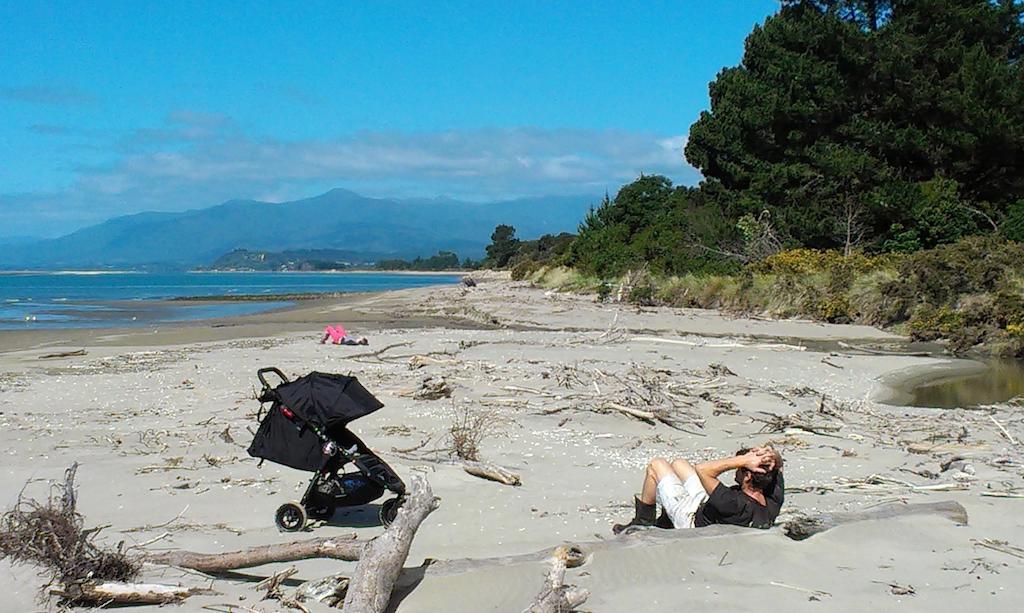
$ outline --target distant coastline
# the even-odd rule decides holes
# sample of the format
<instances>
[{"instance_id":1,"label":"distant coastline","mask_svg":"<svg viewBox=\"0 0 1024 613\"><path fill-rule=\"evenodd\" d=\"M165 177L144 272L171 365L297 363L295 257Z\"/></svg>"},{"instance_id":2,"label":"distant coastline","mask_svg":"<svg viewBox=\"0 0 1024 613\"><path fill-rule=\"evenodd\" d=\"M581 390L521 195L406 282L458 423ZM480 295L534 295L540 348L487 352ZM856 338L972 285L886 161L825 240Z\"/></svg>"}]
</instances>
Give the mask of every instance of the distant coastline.
<instances>
[{"instance_id":1,"label":"distant coastline","mask_svg":"<svg viewBox=\"0 0 1024 613\"><path fill-rule=\"evenodd\" d=\"M265 274L269 273L278 274L380 274L411 276L435 276L442 275L463 276L472 274L475 270L467 269L435 270L402 270L362 268L358 269L331 269L310 271L294 270L267 271L250 269L199 269L186 271L187 274L202 273L231 274L235 273L246 274Z\"/></svg>"}]
</instances>

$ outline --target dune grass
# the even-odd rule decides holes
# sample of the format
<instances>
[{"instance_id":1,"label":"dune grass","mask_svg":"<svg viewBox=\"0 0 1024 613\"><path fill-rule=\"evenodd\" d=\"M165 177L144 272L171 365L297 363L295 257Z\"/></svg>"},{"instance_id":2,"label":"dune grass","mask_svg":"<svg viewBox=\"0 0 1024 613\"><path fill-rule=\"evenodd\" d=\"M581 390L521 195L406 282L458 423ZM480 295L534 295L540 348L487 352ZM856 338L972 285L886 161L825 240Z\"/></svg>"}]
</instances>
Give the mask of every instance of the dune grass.
<instances>
[{"instance_id":1,"label":"dune grass","mask_svg":"<svg viewBox=\"0 0 1024 613\"><path fill-rule=\"evenodd\" d=\"M657 276L642 268L621 277L601 280L565 267L539 267L524 278L548 289L597 294L599 300L621 298L637 304L691 308L717 309L738 314L751 314L779 318L804 318L833 323L858 323L892 329L909 334L913 339L946 341L955 354L973 350L1003 356L1024 357L1024 245L990 236L969 238L950 245L906 255L887 254L876 256L857 254L848 257L836 252L802 249L783 252L747 266L736 275L690 274L679 276Z\"/></svg>"}]
</instances>

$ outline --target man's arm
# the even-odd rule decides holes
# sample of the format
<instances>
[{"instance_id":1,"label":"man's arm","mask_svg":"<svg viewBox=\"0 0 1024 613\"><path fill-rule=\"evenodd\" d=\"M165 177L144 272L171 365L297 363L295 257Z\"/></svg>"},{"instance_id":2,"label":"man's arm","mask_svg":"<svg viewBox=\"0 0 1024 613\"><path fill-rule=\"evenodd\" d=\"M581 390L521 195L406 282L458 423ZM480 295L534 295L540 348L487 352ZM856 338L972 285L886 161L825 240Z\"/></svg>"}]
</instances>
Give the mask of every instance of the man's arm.
<instances>
[{"instance_id":1,"label":"man's arm","mask_svg":"<svg viewBox=\"0 0 1024 613\"><path fill-rule=\"evenodd\" d=\"M699 463L694 468L705 491L710 495L720 484L718 477L723 473L740 468L745 468L753 472L762 473L766 472L762 466L765 462L766 454L765 450L753 450L741 456L733 456L717 460Z\"/></svg>"}]
</instances>

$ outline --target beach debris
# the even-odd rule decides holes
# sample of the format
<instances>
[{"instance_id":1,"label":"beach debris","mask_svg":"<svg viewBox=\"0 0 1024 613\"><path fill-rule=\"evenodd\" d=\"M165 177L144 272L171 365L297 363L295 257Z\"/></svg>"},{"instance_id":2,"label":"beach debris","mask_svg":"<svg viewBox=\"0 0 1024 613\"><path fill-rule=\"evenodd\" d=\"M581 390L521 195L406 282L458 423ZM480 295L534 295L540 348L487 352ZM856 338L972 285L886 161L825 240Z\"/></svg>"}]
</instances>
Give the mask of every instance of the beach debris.
<instances>
[{"instance_id":1,"label":"beach debris","mask_svg":"<svg viewBox=\"0 0 1024 613\"><path fill-rule=\"evenodd\" d=\"M837 438L843 438L835 433L842 429L845 425L823 422L820 418L823 412L819 409L818 411L807 411L785 415L780 415L765 411L759 411L759 415L751 416L752 420L764 424L758 432L763 433L784 433L805 432L822 436Z\"/></svg>"},{"instance_id":2,"label":"beach debris","mask_svg":"<svg viewBox=\"0 0 1024 613\"><path fill-rule=\"evenodd\" d=\"M347 592L350 581L349 576L337 574L305 582L295 588L288 600L283 600L283 604L297 608L303 608L300 603L309 602L318 602L330 607L338 607L343 601Z\"/></svg>"},{"instance_id":3,"label":"beach debris","mask_svg":"<svg viewBox=\"0 0 1024 613\"><path fill-rule=\"evenodd\" d=\"M58 352L40 355L38 359L56 359L70 357L78 357L87 355L87 351L84 348L79 350L68 351L62 352Z\"/></svg>"},{"instance_id":4,"label":"beach debris","mask_svg":"<svg viewBox=\"0 0 1024 613\"><path fill-rule=\"evenodd\" d=\"M859 490L879 494L890 494L903 489L908 489L915 492L949 491L961 491L969 488L968 484L960 481L949 483L942 483L922 485L878 474L873 474L861 479L854 479L843 477L835 477L836 485L830 487L834 490Z\"/></svg>"},{"instance_id":5,"label":"beach debris","mask_svg":"<svg viewBox=\"0 0 1024 613\"><path fill-rule=\"evenodd\" d=\"M916 591L914 587L909 584L905 586L895 583L880 581L874 581L872 582L889 587L890 593L894 595L901 596L907 595L911 596L916 595Z\"/></svg>"},{"instance_id":6,"label":"beach debris","mask_svg":"<svg viewBox=\"0 0 1024 613\"><path fill-rule=\"evenodd\" d=\"M794 540L803 540L840 525L862 521L888 519L927 514L937 515L966 526L968 519L966 508L954 501L942 501L938 502L915 504L896 503L861 511L822 513L814 516L798 515L782 524L783 534Z\"/></svg>"},{"instance_id":7,"label":"beach debris","mask_svg":"<svg viewBox=\"0 0 1024 613\"><path fill-rule=\"evenodd\" d=\"M708 365L707 370L711 375L716 377L721 376L729 376L734 377L738 375L722 363L712 363Z\"/></svg>"},{"instance_id":8,"label":"beach debris","mask_svg":"<svg viewBox=\"0 0 1024 613\"><path fill-rule=\"evenodd\" d=\"M255 587L256 590L266 592L265 599L281 600L284 595L280 588L282 583L298 572L296 567L292 566L277 572L258 583Z\"/></svg>"},{"instance_id":9,"label":"beach debris","mask_svg":"<svg viewBox=\"0 0 1024 613\"><path fill-rule=\"evenodd\" d=\"M419 400L435 400L443 398L450 398L453 392L453 388L442 375L441 377L428 377L422 380L418 388L412 392L412 398Z\"/></svg>"},{"instance_id":10,"label":"beach debris","mask_svg":"<svg viewBox=\"0 0 1024 613\"><path fill-rule=\"evenodd\" d=\"M507 485L518 486L522 483L520 475L505 468L491 463L465 460L462 460L457 463L462 466L463 470L468 474Z\"/></svg>"},{"instance_id":11,"label":"beach debris","mask_svg":"<svg viewBox=\"0 0 1024 613\"><path fill-rule=\"evenodd\" d=\"M459 360L451 359L436 358L425 354L423 355L415 355L409 359L408 366L410 370L416 370L424 367L430 365L456 366L460 363Z\"/></svg>"},{"instance_id":12,"label":"beach debris","mask_svg":"<svg viewBox=\"0 0 1024 613\"><path fill-rule=\"evenodd\" d=\"M1006 541L991 539L971 539L975 545L1010 555L1024 560L1024 549L1011 545Z\"/></svg>"},{"instance_id":13,"label":"beach debris","mask_svg":"<svg viewBox=\"0 0 1024 613\"><path fill-rule=\"evenodd\" d=\"M477 282L473 278L469 276L464 276L461 281L464 286L472 288L477 286Z\"/></svg>"},{"instance_id":14,"label":"beach debris","mask_svg":"<svg viewBox=\"0 0 1024 613\"><path fill-rule=\"evenodd\" d=\"M87 606L107 607L111 605L159 605L179 602L193 595L206 594L217 594L216 591L206 588L189 587L142 583L131 583L112 581L86 581L75 583L66 583L60 587L51 589L50 594L59 597L68 603Z\"/></svg>"},{"instance_id":15,"label":"beach debris","mask_svg":"<svg viewBox=\"0 0 1024 613\"><path fill-rule=\"evenodd\" d=\"M809 595L809 600L814 601L819 601L827 597L832 597L831 593L825 591L801 587L771 580L770 585L783 588L797 591L805 593Z\"/></svg>"},{"instance_id":16,"label":"beach debris","mask_svg":"<svg viewBox=\"0 0 1024 613\"><path fill-rule=\"evenodd\" d=\"M588 590L564 583L566 569L578 566L584 563L585 557L581 549L574 545L567 545L556 548L550 560L551 567L547 574L543 587L529 607L525 609L522 613L566 613L572 611L586 601L590 594Z\"/></svg>"},{"instance_id":17,"label":"beach debris","mask_svg":"<svg viewBox=\"0 0 1024 613\"><path fill-rule=\"evenodd\" d=\"M1019 443L993 415L989 414L988 416L992 423L998 427L1001 432L1007 439L1011 445L1016 445Z\"/></svg>"},{"instance_id":18,"label":"beach debris","mask_svg":"<svg viewBox=\"0 0 1024 613\"><path fill-rule=\"evenodd\" d=\"M268 564L318 558L352 561L358 560L366 542L357 540L355 533L327 537L323 537L255 547L231 552L207 554L183 550L173 550L145 555L144 561L149 563L190 569L209 574L215 574L237 569L246 568Z\"/></svg>"},{"instance_id":19,"label":"beach debris","mask_svg":"<svg viewBox=\"0 0 1024 613\"><path fill-rule=\"evenodd\" d=\"M348 358L346 359L358 361L367 361L362 358L372 358L379 362L385 361L380 356L389 351L396 348L410 346L414 343L410 341L406 341L388 345L380 349L374 351L355 354L346 357Z\"/></svg>"},{"instance_id":20,"label":"beach debris","mask_svg":"<svg viewBox=\"0 0 1024 613\"><path fill-rule=\"evenodd\" d=\"M1007 498L1024 499L1024 492L1012 491L984 491L979 494L984 497Z\"/></svg>"},{"instance_id":21,"label":"beach debris","mask_svg":"<svg viewBox=\"0 0 1024 613\"><path fill-rule=\"evenodd\" d=\"M484 411L474 410L466 405L457 410L455 418L448 430L445 441L446 446L451 455L461 460L474 461L480 461L480 444L488 438L502 434L507 422L493 411Z\"/></svg>"},{"instance_id":22,"label":"beach debris","mask_svg":"<svg viewBox=\"0 0 1024 613\"><path fill-rule=\"evenodd\" d=\"M53 484L47 500L43 502L19 497L15 506L0 517L0 559L8 559L15 563L30 563L41 567L49 574L49 580L43 589L56 585L56 594L63 596L70 602L92 602L87 595L94 586L107 581L120 582L130 581L137 577L141 567L141 560L119 548L113 550L100 547L94 541L102 527L84 529L84 518L76 511L77 493L74 481L78 466L76 461L65 471L63 483Z\"/></svg>"},{"instance_id":23,"label":"beach debris","mask_svg":"<svg viewBox=\"0 0 1024 613\"><path fill-rule=\"evenodd\" d=\"M828 357L824 357L819 361L822 363L836 369L844 369L845 367L841 365L835 363L828 360Z\"/></svg>"},{"instance_id":24,"label":"beach debris","mask_svg":"<svg viewBox=\"0 0 1024 613\"><path fill-rule=\"evenodd\" d=\"M393 587L401 572L416 532L425 518L439 507L439 499L434 496L428 481L422 475L414 475L411 479L411 485L394 521L382 535L366 543L361 553L359 562L352 576L344 599L343 610L348 613L381 613L386 610L391 597Z\"/></svg>"}]
</instances>

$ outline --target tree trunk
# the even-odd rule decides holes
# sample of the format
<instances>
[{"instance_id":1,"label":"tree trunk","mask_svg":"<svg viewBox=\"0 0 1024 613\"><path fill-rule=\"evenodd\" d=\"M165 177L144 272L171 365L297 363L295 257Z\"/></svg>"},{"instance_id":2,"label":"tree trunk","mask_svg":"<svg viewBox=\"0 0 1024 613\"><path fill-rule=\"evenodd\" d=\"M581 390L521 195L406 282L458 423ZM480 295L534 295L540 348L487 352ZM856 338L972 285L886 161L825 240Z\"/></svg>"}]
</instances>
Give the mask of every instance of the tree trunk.
<instances>
[{"instance_id":1,"label":"tree trunk","mask_svg":"<svg viewBox=\"0 0 1024 613\"><path fill-rule=\"evenodd\" d=\"M286 543L256 547L239 551L216 554L207 554L178 550L149 555L145 557L145 562L186 568L210 574L214 574L236 569L252 567L275 562L289 562L297 560L315 558L327 558L353 561L358 560L366 542L355 540L355 533L333 537L324 537Z\"/></svg>"},{"instance_id":2,"label":"tree trunk","mask_svg":"<svg viewBox=\"0 0 1024 613\"><path fill-rule=\"evenodd\" d=\"M388 605L395 582L401 572L415 534L423 520L439 506L439 499L434 496L428 482L423 476L416 475L412 478L410 490L398 512L396 519L383 534L367 543L361 554L359 563L351 580L345 597L343 609L346 613L382 613Z\"/></svg>"}]
</instances>

